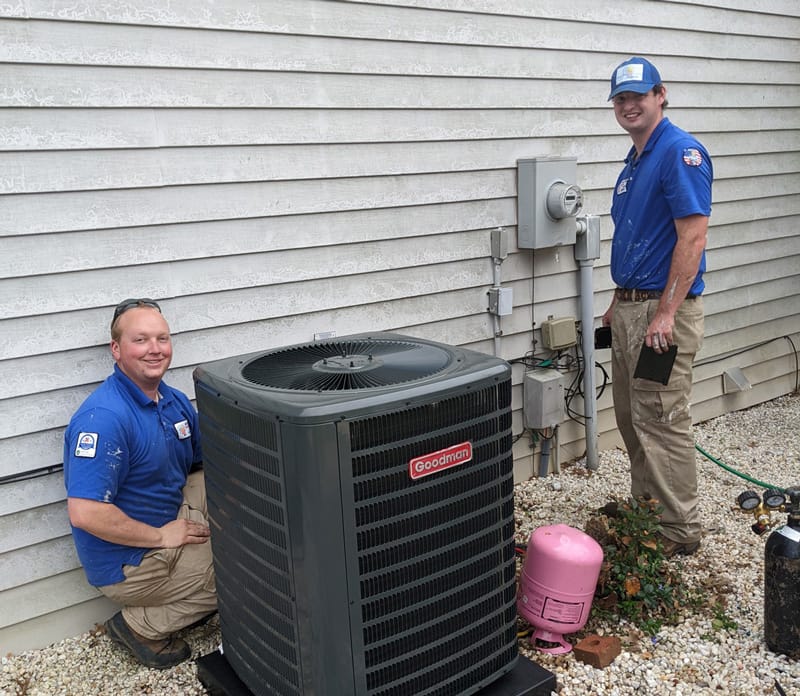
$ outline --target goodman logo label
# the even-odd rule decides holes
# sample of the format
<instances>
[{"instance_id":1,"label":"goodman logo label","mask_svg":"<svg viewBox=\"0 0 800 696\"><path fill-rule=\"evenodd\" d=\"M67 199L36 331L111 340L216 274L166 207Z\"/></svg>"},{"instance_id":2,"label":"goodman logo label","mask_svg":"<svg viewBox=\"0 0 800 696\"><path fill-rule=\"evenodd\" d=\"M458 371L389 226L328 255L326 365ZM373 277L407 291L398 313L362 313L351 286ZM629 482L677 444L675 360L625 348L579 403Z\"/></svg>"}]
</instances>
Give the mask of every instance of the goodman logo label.
<instances>
[{"instance_id":1,"label":"goodman logo label","mask_svg":"<svg viewBox=\"0 0 800 696\"><path fill-rule=\"evenodd\" d=\"M411 479L418 479L467 462L472 459L472 442L465 442L460 444L415 458L409 461L409 474Z\"/></svg>"}]
</instances>

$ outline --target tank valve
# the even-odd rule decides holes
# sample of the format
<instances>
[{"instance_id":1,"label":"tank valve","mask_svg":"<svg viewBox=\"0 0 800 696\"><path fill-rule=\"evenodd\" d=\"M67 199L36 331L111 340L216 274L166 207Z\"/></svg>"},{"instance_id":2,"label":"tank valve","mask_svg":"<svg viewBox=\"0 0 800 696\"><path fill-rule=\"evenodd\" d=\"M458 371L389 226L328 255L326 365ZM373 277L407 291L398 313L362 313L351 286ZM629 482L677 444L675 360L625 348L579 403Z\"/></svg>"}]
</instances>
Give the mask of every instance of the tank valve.
<instances>
[{"instance_id":1,"label":"tank valve","mask_svg":"<svg viewBox=\"0 0 800 696\"><path fill-rule=\"evenodd\" d=\"M761 536L773 526L772 512L792 512L791 506L787 504L786 495L781 489L766 489L761 497L754 490L744 490L737 498L737 504L744 512L752 512L755 518L755 522L751 527L752 531Z\"/></svg>"},{"instance_id":2,"label":"tank valve","mask_svg":"<svg viewBox=\"0 0 800 696\"><path fill-rule=\"evenodd\" d=\"M785 654L793 658L800 655L800 594L796 591L800 583L800 487L791 487L784 490L774 488L765 490L761 496L749 489L737 495L737 503L740 509L755 515L755 522L750 528L757 534L762 535L772 527L773 531L767 538L764 551L764 638L769 651ZM788 513L788 519L781 525L772 523L773 512Z\"/></svg>"}]
</instances>

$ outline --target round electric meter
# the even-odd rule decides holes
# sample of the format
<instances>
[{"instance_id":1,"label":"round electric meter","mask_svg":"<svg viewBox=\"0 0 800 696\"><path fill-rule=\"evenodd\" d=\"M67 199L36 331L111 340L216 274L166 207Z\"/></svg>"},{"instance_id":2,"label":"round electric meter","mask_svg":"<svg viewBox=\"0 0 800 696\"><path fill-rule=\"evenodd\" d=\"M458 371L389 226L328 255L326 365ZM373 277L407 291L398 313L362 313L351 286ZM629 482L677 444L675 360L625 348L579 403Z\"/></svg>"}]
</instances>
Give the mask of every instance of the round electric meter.
<instances>
[{"instance_id":1,"label":"round electric meter","mask_svg":"<svg viewBox=\"0 0 800 696\"><path fill-rule=\"evenodd\" d=\"M569 185L563 182L557 182L551 185L547 193L546 202L547 213L552 219L557 220L569 217L574 217L581 210L583 199L582 189L575 184Z\"/></svg>"}]
</instances>

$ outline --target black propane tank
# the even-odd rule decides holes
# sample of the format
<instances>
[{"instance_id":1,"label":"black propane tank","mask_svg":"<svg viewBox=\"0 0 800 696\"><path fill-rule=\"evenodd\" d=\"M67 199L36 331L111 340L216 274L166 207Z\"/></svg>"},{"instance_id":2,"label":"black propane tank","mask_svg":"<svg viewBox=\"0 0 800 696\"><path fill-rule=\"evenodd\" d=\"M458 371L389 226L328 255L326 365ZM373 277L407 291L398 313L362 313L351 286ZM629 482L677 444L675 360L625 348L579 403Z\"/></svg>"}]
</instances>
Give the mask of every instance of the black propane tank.
<instances>
[{"instance_id":1,"label":"black propane tank","mask_svg":"<svg viewBox=\"0 0 800 696\"><path fill-rule=\"evenodd\" d=\"M788 508L789 516L786 524L774 530L768 538L765 547L765 563L764 624L765 640L768 647L773 652L785 654L794 659L800 658L800 488L790 488L786 492L790 500Z\"/></svg>"}]
</instances>

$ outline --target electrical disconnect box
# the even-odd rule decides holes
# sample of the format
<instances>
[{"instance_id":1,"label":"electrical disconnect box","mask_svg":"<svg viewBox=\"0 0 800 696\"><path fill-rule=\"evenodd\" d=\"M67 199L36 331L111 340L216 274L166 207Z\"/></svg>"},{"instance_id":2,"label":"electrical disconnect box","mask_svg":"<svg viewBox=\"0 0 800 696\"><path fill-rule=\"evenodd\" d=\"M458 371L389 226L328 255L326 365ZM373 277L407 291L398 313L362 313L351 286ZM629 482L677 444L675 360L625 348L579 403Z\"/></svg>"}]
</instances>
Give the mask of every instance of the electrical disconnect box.
<instances>
[{"instance_id":1,"label":"electrical disconnect box","mask_svg":"<svg viewBox=\"0 0 800 696\"><path fill-rule=\"evenodd\" d=\"M488 306L488 311L493 314L500 316L506 316L511 314L513 310L513 292L511 288L491 288L488 292L489 303Z\"/></svg>"},{"instance_id":2,"label":"electrical disconnect box","mask_svg":"<svg viewBox=\"0 0 800 696\"><path fill-rule=\"evenodd\" d=\"M517 161L518 173L518 248L536 249L575 244L577 228L574 218L582 207L583 197L582 191L575 183L577 176L577 157L539 157L531 159L521 159Z\"/></svg>"},{"instance_id":3,"label":"electrical disconnect box","mask_svg":"<svg viewBox=\"0 0 800 696\"><path fill-rule=\"evenodd\" d=\"M523 379L523 417L525 427L538 430L552 427L561 423L564 418L564 389L561 375L558 371L551 369L539 369L526 372Z\"/></svg>"},{"instance_id":4,"label":"electrical disconnect box","mask_svg":"<svg viewBox=\"0 0 800 696\"><path fill-rule=\"evenodd\" d=\"M566 318L550 319L543 322L541 327L542 337L542 342L545 347L552 350L560 350L577 344L576 321L574 317L564 317Z\"/></svg>"}]
</instances>

